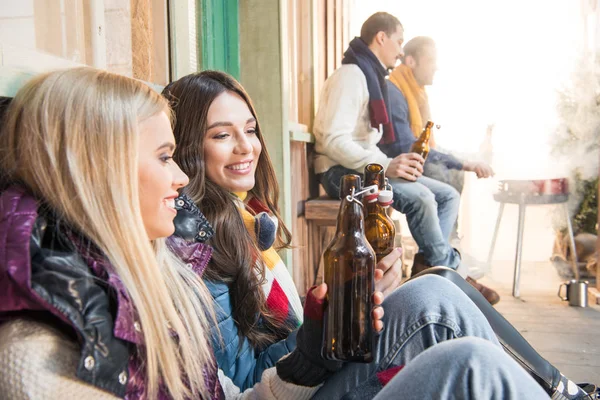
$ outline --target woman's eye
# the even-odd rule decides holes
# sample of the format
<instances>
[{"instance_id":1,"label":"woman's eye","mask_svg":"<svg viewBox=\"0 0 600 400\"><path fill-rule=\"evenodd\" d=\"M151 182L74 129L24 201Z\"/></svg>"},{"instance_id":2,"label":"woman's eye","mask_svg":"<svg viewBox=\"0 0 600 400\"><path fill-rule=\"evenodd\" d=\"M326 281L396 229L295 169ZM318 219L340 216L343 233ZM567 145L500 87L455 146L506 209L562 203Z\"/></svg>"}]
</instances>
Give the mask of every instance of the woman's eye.
<instances>
[{"instance_id":1,"label":"woman's eye","mask_svg":"<svg viewBox=\"0 0 600 400\"><path fill-rule=\"evenodd\" d=\"M246 132L248 133L246 134L250 134L254 135L258 133L257 132L256 128L249 128Z\"/></svg>"},{"instance_id":2,"label":"woman's eye","mask_svg":"<svg viewBox=\"0 0 600 400\"><path fill-rule=\"evenodd\" d=\"M168 155L162 155L164 156L160 156L159 159L164 163L168 163L171 159L172 161L173 157Z\"/></svg>"},{"instance_id":3,"label":"woman's eye","mask_svg":"<svg viewBox=\"0 0 600 400\"><path fill-rule=\"evenodd\" d=\"M213 139L217 139L218 140L227 138L230 135L227 133L220 133L215 135L214 134Z\"/></svg>"}]
</instances>

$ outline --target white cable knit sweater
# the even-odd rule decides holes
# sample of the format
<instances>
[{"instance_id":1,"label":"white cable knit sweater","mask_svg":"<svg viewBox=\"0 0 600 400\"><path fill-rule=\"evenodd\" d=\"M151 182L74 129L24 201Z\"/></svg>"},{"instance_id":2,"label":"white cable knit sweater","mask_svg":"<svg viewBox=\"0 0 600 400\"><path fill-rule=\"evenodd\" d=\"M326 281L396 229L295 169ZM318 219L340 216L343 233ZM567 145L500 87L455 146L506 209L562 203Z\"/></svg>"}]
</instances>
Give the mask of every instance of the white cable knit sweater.
<instances>
[{"instance_id":1,"label":"white cable knit sweater","mask_svg":"<svg viewBox=\"0 0 600 400\"><path fill-rule=\"evenodd\" d=\"M371 126L369 110L369 96L366 78L364 74L356 64L346 64L337 69L326 81L322 90L317 115L316 113L313 129L316 141L315 173L322 173L336 165L341 165L345 167L362 173L367 163L380 163L386 170L391 160L376 146L382 136L381 132Z\"/></svg>"}]
</instances>

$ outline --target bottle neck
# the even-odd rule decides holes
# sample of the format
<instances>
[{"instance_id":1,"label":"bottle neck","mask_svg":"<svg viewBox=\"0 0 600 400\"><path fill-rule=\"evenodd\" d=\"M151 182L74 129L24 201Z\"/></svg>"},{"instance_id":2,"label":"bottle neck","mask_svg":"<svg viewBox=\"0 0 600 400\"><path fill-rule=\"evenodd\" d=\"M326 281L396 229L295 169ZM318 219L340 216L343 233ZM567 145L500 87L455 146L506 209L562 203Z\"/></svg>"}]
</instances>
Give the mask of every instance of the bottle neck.
<instances>
[{"instance_id":1,"label":"bottle neck","mask_svg":"<svg viewBox=\"0 0 600 400\"><path fill-rule=\"evenodd\" d=\"M384 208L380 205L378 201L376 199L376 201L368 203L365 204L365 206L367 214L384 213L386 213L385 212Z\"/></svg>"},{"instance_id":2,"label":"bottle neck","mask_svg":"<svg viewBox=\"0 0 600 400\"><path fill-rule=\"evenodd\" d=\"M381 170L375 173L371 172L369 173L365 172L365 178L366 186L377 185L379 191L385 190L386 186L385 181L385 172L382 168ZM384 209L377 200L365 203L365 208L368 214L379 213L385 213Z\"/></svg>"},{"instance_id":3,"label":"bottle neck","mask_svg":"<svg viewBox=\"0 0 600 400\"><path fill-rule=\"evenodd\" d=\"M429 141L431 133L431 129L427 128L425 128L425 129L422 133L420 139L422 141Z\"/></svg>"},{"instance_id":4,"label":"bottle neck","mask_svg":"<svg viewBox=\"0 0 600 400\"><path fill-rule=\"evenodd\" d=\"M350 201L346 198L343 198L337 220L336 235L349 235L353 236L359 234L364 235L364 218L362 205L356 201Z\"/></svg>"},{"instance_id":5,"label":"bottle neck","mask_svg":"<svg viewBox=\"0 0 600 400\"><path fill-rule=\"evenodd\" d=\"M428 120L421 134L420 139L420 140L425 141L429 141L430 138L433 125L433 122L429 121Z\"/></svg>"}]
</instances>

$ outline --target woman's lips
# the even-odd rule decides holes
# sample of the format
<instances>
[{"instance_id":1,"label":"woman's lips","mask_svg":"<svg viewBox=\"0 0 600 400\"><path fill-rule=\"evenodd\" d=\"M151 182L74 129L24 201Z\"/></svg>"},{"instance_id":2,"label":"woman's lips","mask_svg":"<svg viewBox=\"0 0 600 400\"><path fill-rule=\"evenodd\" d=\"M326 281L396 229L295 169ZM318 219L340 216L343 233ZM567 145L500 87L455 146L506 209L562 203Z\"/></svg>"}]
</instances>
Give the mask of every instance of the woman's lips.
<instances>
[{"instance_id":1,"label":"woman's lips","mask_svg":"<svg viewBox=\"0 0 600 400\"><path fill-rule=\"evenodd\" d=\"M225 168L232 173L236 174L243 175L247 174L251 172L252 163L251 159L250 161L246 161L226 166Z\"/></svg>"},{"instance_id":2,"label":"woman's lips","mask_svg":"<svg viewBox=\"0 0 600 400\"><path fill-rule=\"evenodd\" d=\"M176 214L177 212L177 210L175 208L175 198L165 198L164 200L163 198L163 203L167 209L168 209Z\"/></svg>"}]
</instances>

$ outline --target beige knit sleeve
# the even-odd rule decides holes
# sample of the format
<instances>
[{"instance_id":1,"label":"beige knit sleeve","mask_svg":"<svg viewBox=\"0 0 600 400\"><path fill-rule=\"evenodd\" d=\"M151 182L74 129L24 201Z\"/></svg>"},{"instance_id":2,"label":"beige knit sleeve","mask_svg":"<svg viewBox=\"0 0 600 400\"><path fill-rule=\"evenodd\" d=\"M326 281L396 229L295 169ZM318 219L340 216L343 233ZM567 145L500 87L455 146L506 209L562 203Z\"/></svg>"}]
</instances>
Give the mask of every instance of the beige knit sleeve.
<instances>
[{"instance_id":1,"label":"beige knit sleeve","mask_svg":"<svg viewBox=\"0 0 600 400\"><path fill-rule=\"evenodd\" d=\"M57 330L46 324L24 319L17 319L0 324L0 398L8 400L65 400L70 399L101 400L118 399L114 395L92 386L76 378L76 370L80 354L78 345Z\"/></svg>"},{"instance_id":2,"label":"beige knit sleeve","mask_svg":"<svg viewBox=\"0 0 600 400\"><path fill-rule=\"evenodd\" d=\"M232 380L228 377L219 368L218 373L218 377L224 392L226 400L309 400L321 386L309 387L296 385L282 380L277 374L276 367L272 367L265 370L262 375L260 382L256 383L252 388L248 388L244 392L240 392L240 388L235 385Z\"/></svg>"}]
</instances>

